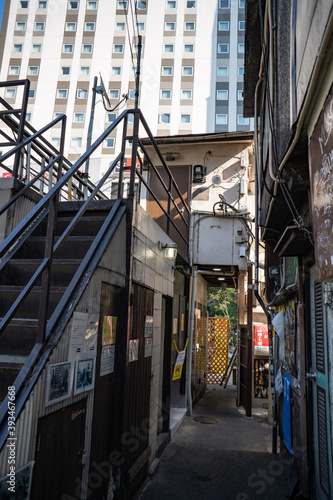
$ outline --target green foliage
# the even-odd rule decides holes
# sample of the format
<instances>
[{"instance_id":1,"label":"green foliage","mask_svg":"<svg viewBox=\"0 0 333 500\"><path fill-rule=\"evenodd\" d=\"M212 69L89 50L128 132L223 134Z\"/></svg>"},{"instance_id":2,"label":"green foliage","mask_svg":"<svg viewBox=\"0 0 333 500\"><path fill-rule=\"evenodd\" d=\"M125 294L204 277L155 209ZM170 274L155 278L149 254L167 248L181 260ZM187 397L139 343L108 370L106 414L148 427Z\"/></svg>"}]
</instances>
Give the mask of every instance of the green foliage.
<instances>
[{"instance_id":1,"label":"green foliage","mask_svg":"<svg viewBox=\"0 0 333 500\"><path fill-rule=\"evenodd\" d=\"M222 290L222 288L216 287L210 287L208 290L208 299L207 306L209 313L209 317L221 317L229 319L230 325L230 345L236 345L237 325L237 317L238 295L237 290L230 288L225 289L227 290Z\"/></svg>"}]
</instances>

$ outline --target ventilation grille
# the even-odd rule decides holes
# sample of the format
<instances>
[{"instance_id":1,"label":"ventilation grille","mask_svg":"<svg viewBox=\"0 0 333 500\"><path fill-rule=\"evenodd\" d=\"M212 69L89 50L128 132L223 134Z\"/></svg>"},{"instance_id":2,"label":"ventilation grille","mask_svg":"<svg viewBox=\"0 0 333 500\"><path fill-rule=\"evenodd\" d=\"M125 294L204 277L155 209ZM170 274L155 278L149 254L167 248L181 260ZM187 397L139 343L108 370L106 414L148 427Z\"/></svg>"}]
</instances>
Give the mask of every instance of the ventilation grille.
<instances>
[{"instance_id":1,"label":"ventilation grille","mask_svg":"<svg viewBox=\"0 0 333 500\"><path fill-rule=\"evenodd\" d=\"M329 471L328 448L327 423L326 408L326 395L325 390L317 386L317 400L318 422L318 435L319 457L319 464L321 486L328 496L329 494Z\"/></svg>"},{"instance_id":2,"label":"ventilation grille","mask_svg":"<svg viewBox=\"0 0 333 500\"><path fill-rule=\"evenodd\" d=\"M315 285L315 317L316 339L316 369L325 374L325 366L324 333L324 314L322 296L322 287L321 283L316 282Z\"/></svg>"}]
</instances>

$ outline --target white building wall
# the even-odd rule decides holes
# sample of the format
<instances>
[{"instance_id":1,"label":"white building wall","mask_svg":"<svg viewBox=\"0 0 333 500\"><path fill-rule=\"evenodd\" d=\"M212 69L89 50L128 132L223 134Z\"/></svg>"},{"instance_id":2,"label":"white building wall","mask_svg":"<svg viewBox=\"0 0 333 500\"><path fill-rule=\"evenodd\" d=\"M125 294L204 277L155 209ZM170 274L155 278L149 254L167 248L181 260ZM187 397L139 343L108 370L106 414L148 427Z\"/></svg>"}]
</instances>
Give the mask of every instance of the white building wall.
<instances>
[{"instance_id":1,"label":"white building wall","mask_svg":"<svg viewBox=\"0 0 333 500\"><path fill-rule=\"evenodd\" d=\"M48 0L46 10L38 9L35 1L29 0L28 9L21 9L19 0L6 0L9 10L6 34L3 27L1 38L4 46L0 75L2 81L7 80L10 60L19 60L20 72L17 78L26 78L30 59L40 59L38 79L31 79L31 88L36 89L36 99L29 101L28 108L33 126L38 129L54 118L56 91L62 81L69 83L68 98L60 105L55 106L66 113L68 118L65 149L72 161L85 151L91 106L93 79L101 73L107 88L114 82L116 89L121 82L120 97L128 92L129 86L135 86L127 30L123 32L115 31L116 22L126 22L126 14L116 10L117 0L99 1L97 11L86 10L87 1L80 0L78 11L68 10L68 1ZM177 0L177 9L166 9L166 2L148 2L148 11L138 10L138 21L146 24L142 33L144 46L142 61L140 106L154 135L188 133L203 133L215 131L216 99L217 29L218 17L224 9L219 9L219 0L197 0L195 9L186 9L186 0ZM229 124L226 130L236 130L237 95L238 67L241 61L237 55L238 21L239 4L238 0L231 0L230 9L230 53L225 62L229 67ZM112 148L103 153L100 146L94 154L95 161L91 161L91 180L97 180L105 169L121 143L121 129L116 136L116 149ZM85 16L96 12L95 32L90 33L93 37L93 58L82 58L82 42L86 40L87 33L84 29ZM69 32L65 31L66 16L72 15L78 14L74 43L73 57L68 58L62 52L64 40L68 42ZM162 59L173 59L173 77L169 80L173 99L160 101L160 90L169 84L161 80ZM97 96L94 125L93 140L97 138L107 126L106 113L101 102L101 97ZM194 75L185 82L182 76L182 59L194 59ZM80 104L75 100L77 81L84 82L89 97ZM114 37L124 36L124 56L118 59L113 53ZM176 17L176 31L169 36L164 30L166 17L171 15ZM36 16L46 15L45 31L39 35L33 30ZM27 16L27 31L18 34L14 27L19 16ZM181 99L181 90L183 89L193 88L192 100L188 104ZM85 113L84 125L73 124L74 111ZM184 21L195 18L195 32L184 31ZM170 124L158 124L158 113L170 113ZM174 54L168 54L163 52L164 43L174 43ZM80 148L71 147L72 137L79 137L83 140ZM128 13L128 23L131 40L134 35L130 7ZM122 67L122 76L111 75L111 69L115 65ZM61 134L58 126L48 133L49 138L58 138ZM90 67L90 76L80 75L80 67L86 64ZM61 75L60 68L64 65L71 65L70 75ZM32 52L32 44L42 43L41 54ZM13 53L14 43L23 43L22 53ZM184 53L184 43L194 45L194 53ZM190 114L190 123L181 123L181 114ZM134 107L134 99L127 101L127 107ZM13 105L19 103L18 95L16 101ZM118 114L125 108L119 108Z\"/></svg>"}]
</instances>

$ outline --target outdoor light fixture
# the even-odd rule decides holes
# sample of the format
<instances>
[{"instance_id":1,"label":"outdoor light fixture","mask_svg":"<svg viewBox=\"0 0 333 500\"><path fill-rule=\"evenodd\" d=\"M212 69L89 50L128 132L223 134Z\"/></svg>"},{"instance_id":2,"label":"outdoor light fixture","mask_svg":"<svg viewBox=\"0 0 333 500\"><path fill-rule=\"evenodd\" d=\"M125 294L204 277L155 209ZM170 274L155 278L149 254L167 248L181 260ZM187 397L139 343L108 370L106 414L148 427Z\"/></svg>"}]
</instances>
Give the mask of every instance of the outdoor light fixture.
<instances>
[{"instance_id":1,"label":"outdoor light fixture","mask_svg":"<svg viewBox=\"0 0 333 500\"><path fill-rule=\"evenodd\" d=\"M177 247L176 243L171 243L173 242L167 243L163 243L160 241L159 240L158 245L159 250L163 250L164 255L166 259L173 260L176 258L177 254Z\"/></svg>"},{"instance_id":2,"label":"outdoor light fixture","mask_svg":"<svg viewBox=\"0 0 333 500\"><path fill-rule=\"evenodd\" d=\"M218 280L223 281L225 280L225 277L219 277Z\"/></svg>"},{"instance_id":3,"label":"outdoor light fixture","mask_svg":"<svg viewBox=\"0 0 333 500\"><path fill-rule=\"evenodd\" d=\"M213 271L220 271L223 269L221 268L213 268Z\"/></svg>"},{"instance_id":4,"label":"outdoor light fixture","mask_svg":"<svg viewBox=\"0 0 333 500\"><path fill-rule=\"evenodd\" d=\"M194 165L193 168L193 183L201 183L205 182L206 178L205 179L206 171L206 167L203 165Z\"/></svg>"}]
</instances>

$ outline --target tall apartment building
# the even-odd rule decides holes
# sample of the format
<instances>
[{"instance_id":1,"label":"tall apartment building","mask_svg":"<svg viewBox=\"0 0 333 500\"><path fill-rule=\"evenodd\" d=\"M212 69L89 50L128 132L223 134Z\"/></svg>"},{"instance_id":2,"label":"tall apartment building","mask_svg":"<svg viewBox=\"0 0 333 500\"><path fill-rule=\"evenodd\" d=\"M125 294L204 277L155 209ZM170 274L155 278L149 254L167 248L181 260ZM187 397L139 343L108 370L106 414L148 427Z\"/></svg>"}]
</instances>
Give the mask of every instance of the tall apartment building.
<instances>
[{"instance_id":1,"label":"tall apartment building","mask_svg":"<svg viewBox=\"0 0 333 500\"><path fill-rule=\"evenodd\" d=\"M245 0L147 0L141 1L91 0L5 0L0 46L1 62L0 81L30 78L31 84L27 116L35 128L40 128L60 113L68 115L65 151L70 160L77 159L86 146L94 77L101 74L109 95L111 108L106 110L98 95L95 110L93 140L107 127L124 108L134 106L135 78L138 38L138 32L142 37L142 56L139 105L154 135L166 135L253 130L252 119L243 118L242 104L245 19ZM99 177L116 151L121 138L115 131L96 152L90 166L90 174L93 180ZM20 97L14 88L7 88L4 96L13 106ZM60 141L60 129L54 128L50 133L50 139L56 147ZM124 94L130 97L114 110Z\"/></svg>"}]
</instances>

